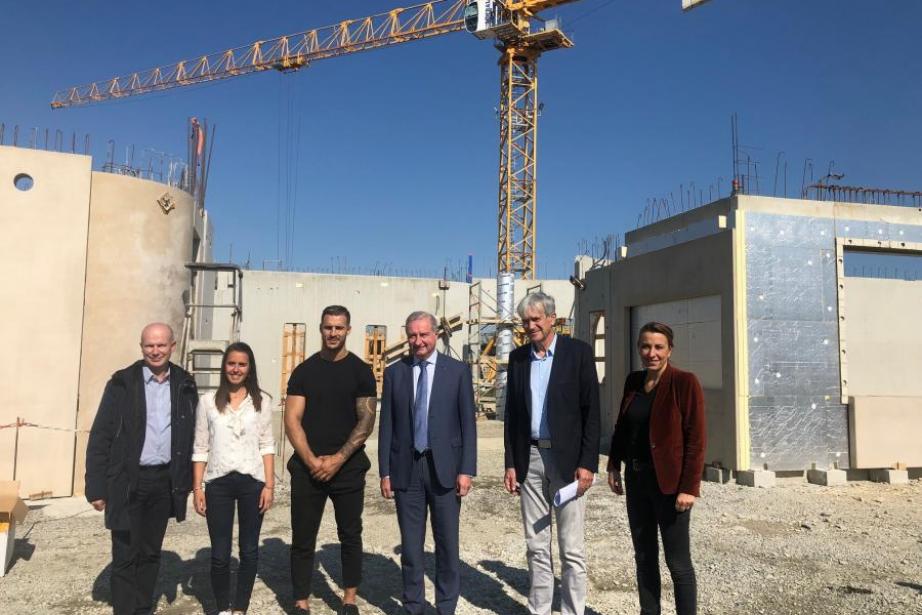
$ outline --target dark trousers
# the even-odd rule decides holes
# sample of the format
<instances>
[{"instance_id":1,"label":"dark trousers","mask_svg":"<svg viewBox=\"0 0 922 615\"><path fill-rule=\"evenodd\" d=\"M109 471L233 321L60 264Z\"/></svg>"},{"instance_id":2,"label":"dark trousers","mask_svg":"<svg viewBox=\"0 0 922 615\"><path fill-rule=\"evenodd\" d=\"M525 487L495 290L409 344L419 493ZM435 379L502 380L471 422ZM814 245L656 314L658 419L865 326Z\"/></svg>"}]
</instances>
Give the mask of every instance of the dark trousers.
<instances>
[{"instance_id":1,"label":"dark trousers","mask_svg":"<svg viewBox=\"0 0 922 615\"><path fill-rule=\"evenodd\" d=\"M172 510L171 483L168 466L147 467L141 466L137 488L130 498L127 508L129 530L112 530L112 553L111 588L113 610L115 615L145 615L151 612L154 591L159 570L162 543Z\"/></svg>"},{"instance_id":2,"label":"dark trousers","mask_svg":"<svg viewBox=\"0 0 922 615\"><path fill-rule=\"evenodd\" d=\"M461 499L456 493L454 485L449 488L442 487L438 482L430 454L416 456L407 489L395 491L396 507L401 536L401 565L403 581L403 607L411 615L420 615L425 611L424 578L424 544L426 529L427 512L431 512L432 518L431 522L435 548L435 595L437 612L441 615L452 615L455 611L460 591L459 526Z\"/></svg>"},{"instance_id":3,"label":"dark trousers","mask_svg":"<svg viewBox=\"0 0 922 615\"><path fill-rule=\"evenodd\" d=\"M665 560L673 582L677 615L696 615L696 578L691 559L689 531L690 511L680 513L675 510L676 494L667 495L660 492L653 466L647 465L637 472L629 466L625 476L627 514L634 548L641 615L660 615L661 586L658 553L657 528L661 534Z\"/></svg>"},{"instance_id":4,"label":"dark trousers","mask_svg":"<svg viewBox=\"0 0 922 615\"><path fill-rule=\"evenodd\" d=\"M304 466L295 457L289 461L288 466L291 476L291 520L292 528L291 569L294 600L304 600L310 597L317 537L327 499L332 500L341 549L342 583L345 588L359 587L362 577L362 515L364 504L365 477L370 464L364 452L359 450L329 482L315 481Z\"/></svg>"},{"instance_id":5,"label":"dark trousers","mask_svg":"<svg viewBox=\"0 0 922 615\"><path fill-rule=\"evenodd\" d=\"M248 475L233 472L208 482L205 492L206 502L206 516L211 544L211 581L218 611L230 609L230 565L234 516L234 509L236 504L238 519L239 567L237 577L237 584L233 608L244 611L248 608L257 571L259 536L263 516L259 511L259 499L265 483Z\"/></svg>"}]
</instances>

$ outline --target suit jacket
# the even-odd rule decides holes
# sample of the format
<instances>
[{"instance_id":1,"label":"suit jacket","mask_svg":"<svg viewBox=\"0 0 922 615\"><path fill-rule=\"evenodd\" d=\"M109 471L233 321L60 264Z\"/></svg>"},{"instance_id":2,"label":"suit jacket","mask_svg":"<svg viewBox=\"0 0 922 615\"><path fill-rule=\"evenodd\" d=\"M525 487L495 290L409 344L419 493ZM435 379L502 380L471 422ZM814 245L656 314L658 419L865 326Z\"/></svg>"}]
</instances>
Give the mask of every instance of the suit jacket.
<instances>
[{"instance_id":1,"label":"suit jacket","mask_svg":"<svg viewBox=\"0 0 922 615\"><path fill-rule=\"evenodd\" d=\"M469 369L464 363L440 353L435 364L429 407L428 427L430 448L438 482L444 488L454 487L459 474L474 476L476 472L476 427L472 380ZM406 357L386 368L384 375L378 449L379 473L381 477L390 476L392 489L407 489L414 457L414 443L413 412L414 408L413 357Z\"/></svg>"},{"instance_id":2,"label":"suit jacket","mask_svg":"<svg viewBox=\"0 0 922 615\"><path fill-rule=\"evenodd\" d=\"M706 436L703 393L700 383L694 374L668 365L660 379L651 409L650 424L650 447L658 484L663 494L685 493L699 497L706 444ZM645 371L637 371L630 373L626 380L617 423L612 436L609 458L610 467L620 468L620 463L626 460L628 430L622 425L622 418L634 397L644 386Z\"/></svg>"},{"instance_id":3,"label":"suit jacket","mask_svg":"<svg viewBox=\"0 0 922 615\"><path fill-rule=\"evenodd\" d=\"M600 407L598 381L593 352L589 345L579 340L558 335L546 396L548 420L552 446L551 451L560 479L566 483L572 482L577 466L597 473L600 444ZM518 482L524 481L529 464L531 432L531 393L530 389L531 343L514 350L509 356L505 412L505 468L515 467Z\"/></svg>"},{"instance_id":4,"label":"suit jacket","mask_svg":"<svg viewBox=\"0 0 922 615\"><path fill-rule=\"evenodd\" d=\"M138 361L130 366L115 373L107 384L89 436L86 460L85 495L89 502L101 499L106 500L105 523L107 528L115 530L129 530L127 505L132 492L137 489L140 461L146 430L146 402L142 371L143 361ZM191 458L194 436L195 412L198 401L196 385L190 374L178 366L170 363L171 426L171 452L170 473L173 495L172 514L179 522L185 519L187 496L192 488L192 465Z\"/></svg>"}]
</instances>

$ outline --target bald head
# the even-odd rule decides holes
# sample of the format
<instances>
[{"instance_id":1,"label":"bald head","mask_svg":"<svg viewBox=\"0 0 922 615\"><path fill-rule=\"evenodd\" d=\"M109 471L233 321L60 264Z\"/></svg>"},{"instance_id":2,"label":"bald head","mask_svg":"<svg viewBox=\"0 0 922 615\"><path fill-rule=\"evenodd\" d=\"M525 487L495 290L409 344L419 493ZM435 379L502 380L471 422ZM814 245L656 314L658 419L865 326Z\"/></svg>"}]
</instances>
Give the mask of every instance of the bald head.
<instances>
[{"instance_id":1,"label":"bald head","mask_svg":"<svg viewBox=\"0 0 922 615\"><path fill-rule=\"evenodd\" d=\"M169 361L175 346L175 340L172 328L165 323L155 322L145 326L141 333L141 348L144 362L153 373L160 374L166 371L169 367Z\"/></svg>"},{"instance_id":2,"label":"bald head","mask_svg":"<svg viewBox=\"0 0 922 615\"><path fill-rule=\"evenodd\" d=\"M143 344L146 336L155 335L161 335L166 334L171 342L175 341L173 329L168 324L159 322L148 323L142 330L141 335L141 343Z\"/></svg>"}]
</instances>

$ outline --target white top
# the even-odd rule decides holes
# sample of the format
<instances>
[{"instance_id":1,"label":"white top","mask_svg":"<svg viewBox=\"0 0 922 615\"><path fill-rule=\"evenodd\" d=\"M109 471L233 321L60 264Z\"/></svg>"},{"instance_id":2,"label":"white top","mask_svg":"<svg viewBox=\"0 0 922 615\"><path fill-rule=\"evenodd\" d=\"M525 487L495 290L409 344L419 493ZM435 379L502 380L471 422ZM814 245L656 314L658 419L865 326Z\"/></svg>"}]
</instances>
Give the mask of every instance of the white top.
<instances>
[{"instance_id":1,"label":"white top","mask_svg":"<svg viewBox=\"0 0 922 615\"><path fill-rule=\"evenodd\" d=\"M192 462L208 462L204 479L206 483L234 471L251 476L263 483L266 478L262 459L264 455L275 454L275 442L272 427L272 413L268 394L262 394L261 412L256 412L252 399L248 394L235 411L229 403L222 414L215 405L215 392L202 394L197 407L195 435Z\"/></svg>"}]
</instances>

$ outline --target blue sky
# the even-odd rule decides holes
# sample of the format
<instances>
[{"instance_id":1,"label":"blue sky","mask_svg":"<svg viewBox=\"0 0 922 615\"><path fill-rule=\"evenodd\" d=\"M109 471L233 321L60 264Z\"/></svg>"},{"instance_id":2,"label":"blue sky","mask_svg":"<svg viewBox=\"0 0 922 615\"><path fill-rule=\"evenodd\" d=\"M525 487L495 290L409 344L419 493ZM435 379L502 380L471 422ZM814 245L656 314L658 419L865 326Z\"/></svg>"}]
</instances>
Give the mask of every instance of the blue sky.
<instances>
[{"instance_id":1,"label":"blue sky","mask_svg":"<svg viewBox=\"0 0 922 615\"><path fill-rule=\"evenodd\" d=\"M145 147L183 155L186 117L202 116L218 127L207 200L216 228L216 257L272 267L280 252L276 213L290 203L295 207L291 268L438 274L447 265L456 270L472 252L477 276L495 274L498 145L497 106L499 82L496 52L489 42L459 33L320 62L296 74L262 74L125 101L51 112L48 104L54 90L401 6L391 0L309 0L274 2L155 2L54 1L8 3L0 49L0 122L11 125L89 134L96 163L104 162L108 139L115 140L118 159L132 143L137 161ZM730 113L739 113L742 142L758 164L763 192L772 190L778 152L788 163L788 194L799 193L805 158L813 159L818 178L833 160L848 184L922 190L922 36L922 3L909 0L715 0L683 15L679 0L583 0L556 11L576 47L544 55L539 64L539 98L545 105L539 129L538 272L541 277L566 277L581 243L635 228L648 199L667 196L692 183L706 195L721 177L724 194L731 174Z\"/></svg>"}]
</instances>

